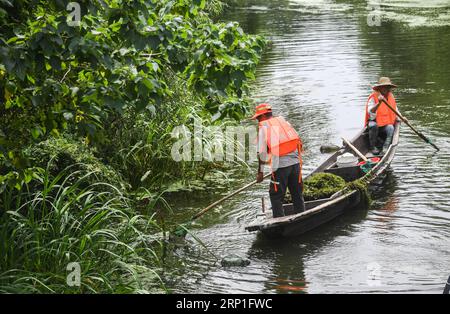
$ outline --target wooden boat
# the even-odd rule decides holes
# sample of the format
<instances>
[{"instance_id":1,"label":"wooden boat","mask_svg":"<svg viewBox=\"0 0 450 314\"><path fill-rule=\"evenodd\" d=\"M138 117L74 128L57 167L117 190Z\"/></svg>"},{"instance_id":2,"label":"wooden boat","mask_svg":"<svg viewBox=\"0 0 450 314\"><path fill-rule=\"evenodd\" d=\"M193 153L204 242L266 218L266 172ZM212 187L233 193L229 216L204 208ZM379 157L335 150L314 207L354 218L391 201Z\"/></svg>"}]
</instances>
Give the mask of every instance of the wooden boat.
<instances>
[{"instance_id":1,"label":"wooden boat","mask_svg":"<svg viewBox=\"0 0 450 314\"><path fill-rule=\"evenodd\" d=\"M361 205L364 196L362 191L357 189L353 190L345 189L334 194L328 198L305 202L306 209L303 213L289 215L283 217L273 218L271 209L267 211L262 215L258 215L256 220L245 228L249 232L259 231L268 236L273 237L289 237L299 235L314 229L328 222L341 215L346 211L354 209ZM349 182L359 179L363 179L369 184L378 179L382 179L387 169L394 158L399 140L400 122L398 122L395 127L392 143L381 159L367 174L363 172L360 166L342 167L337 167L337 157L347 152L353 153L353 151L347 146L331 156L305 179L316 173L332 173L340 176ZM369 158L374 156L369 151L368 131L363 130L350 142L363 154ZM283 204L285 213L288 214L293 212L293 204Z\"/></svg>"}]
</instances>

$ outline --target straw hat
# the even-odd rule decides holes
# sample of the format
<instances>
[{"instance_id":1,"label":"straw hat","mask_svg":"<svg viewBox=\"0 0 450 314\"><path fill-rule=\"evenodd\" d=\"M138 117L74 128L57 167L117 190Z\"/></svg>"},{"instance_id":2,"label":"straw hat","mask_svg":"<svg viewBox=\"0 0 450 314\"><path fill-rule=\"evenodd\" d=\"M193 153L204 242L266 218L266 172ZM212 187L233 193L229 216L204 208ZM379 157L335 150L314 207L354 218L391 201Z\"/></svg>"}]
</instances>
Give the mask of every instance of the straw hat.
<instances>
[{"instance_id":1,"label":"straw hat","mask_svg":"<svg viewBox=\"0 0 450 314\"><path fill-rule=\"evenodd\" d=\"M272 112L272 109L270 105L266 103L265 103L258 105L255 109L255 113L251 119L255 119L260 116L266 113L271 112Z\"/></svg>"},{"instance_id":2,"label":"straw hat","mask_svg":"<svg viewBox=\"0 0 450 314\"><path fill-rule=\"evenodd\" d=\"M391 82L390 78L386 77L381 77L378 82L378 83L373 86L372 89L376 89L383 86L388 86L396 88L398 86Z\"/></svg>"}]
</instances>

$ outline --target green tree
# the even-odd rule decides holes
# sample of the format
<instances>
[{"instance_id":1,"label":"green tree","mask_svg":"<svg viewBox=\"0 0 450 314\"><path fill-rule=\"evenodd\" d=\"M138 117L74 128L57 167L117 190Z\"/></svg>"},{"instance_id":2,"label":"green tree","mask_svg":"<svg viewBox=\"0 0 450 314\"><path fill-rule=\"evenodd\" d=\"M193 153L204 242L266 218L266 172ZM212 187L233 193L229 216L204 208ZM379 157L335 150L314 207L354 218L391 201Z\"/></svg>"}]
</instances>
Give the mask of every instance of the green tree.
<instances>
[{"instance_id":1,"label":"green tree","mask_svg":"<svg viewBox=\"0 0 450 314\"><path fill-rule=\"evenodd\" d=\"M209 16L218 1L192 0L103 0L79 1L82 16L79 26L71 26L66 22L70 12L65 9L69 1L13 0L0 0L0 184L6 182L20 188L21 184L32 179L32 164L22 156L22 150L28 144L41 141L50 135L58 135L63 131L68 130L90 143L102 140L102 129L107 128L111 120L120 115L128 108L157 112L164 109L164 99L173 92L168 88L170 77L176 76L187 81L188 88L199 96L206 110L217 119L227 117L239 119L246 113L246 104L243 97L246 91L246 81L252 77L265 41L261 37L246 35L236 23L214 23Z\"/></svg>"}]
</instances>

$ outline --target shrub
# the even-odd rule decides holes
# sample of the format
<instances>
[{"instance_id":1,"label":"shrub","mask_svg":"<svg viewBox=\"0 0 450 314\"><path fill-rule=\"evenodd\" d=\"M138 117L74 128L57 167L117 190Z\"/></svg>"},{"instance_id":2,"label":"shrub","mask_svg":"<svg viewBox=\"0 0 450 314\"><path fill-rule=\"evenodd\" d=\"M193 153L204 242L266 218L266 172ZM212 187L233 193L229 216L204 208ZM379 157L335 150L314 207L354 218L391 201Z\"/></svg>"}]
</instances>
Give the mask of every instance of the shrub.
<instances>
[{"instance_id":1,"label":"shrub","mask_svg":"<svg viewBox=\"0 0 450 314\"><path fill-rule=\"evenodd\" d=\"M104 292L115 293L152 292L165 291L158 274L162 242L151 235L160 231L152 216L146 217L136 214L131 208L130 200L117 188L111 184L100 182L81 188L93 173L70 173L66 171L52 178L47 170L38 179L39 188L30 193L23 189L19 191L8 188L1 196L0 204L3 210L0 214L0 293L54 293L99 293ZM66 282L67 266L69 262L78 262L81 268L81 287L69 287ZM70 183L72 177L78 177L74 182Z\"/></svg>"},{"instance_id":2,"label":"shrub","mask_svg":"<svg viewBox=\"0 0 450 314\"><path fill-rule=\"evenodd\" d=\"M119 186L122 190L126 185L119 174L110 166L106 164L100 159L95 156L95 149L68 135L58 137L51 137L46 140L28 147L24 151L24 153L34 166L47 167L51 175L55 176L69 167L71 171L78 174L93 173L84 180L90 183L99 182L104 182ZM71 179L75 179L73 175Z\"/></svg>"}]
</instances>

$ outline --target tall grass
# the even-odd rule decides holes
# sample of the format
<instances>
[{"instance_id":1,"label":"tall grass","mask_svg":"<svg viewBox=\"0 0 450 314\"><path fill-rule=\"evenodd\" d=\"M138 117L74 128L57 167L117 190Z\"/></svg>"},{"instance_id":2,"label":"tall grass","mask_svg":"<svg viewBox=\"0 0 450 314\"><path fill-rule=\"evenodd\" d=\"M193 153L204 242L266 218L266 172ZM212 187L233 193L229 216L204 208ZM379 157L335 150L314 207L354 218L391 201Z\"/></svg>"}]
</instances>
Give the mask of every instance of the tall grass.
<instances>
[{"instance_id":1,"label":"tall grass","mask_svg":"<svg viewBox=\"0 0 450 314\"><path fill-rule=\"evenodd\" d=\"M69 168L54 177L50 175L48 169L44 170L30 188L20 191L9 189L0 195L0 293L123 293L164 291L164 286L158 275L161 264L161 254L163 243L151 235L160 231L153 216L143 216L135 213L129 200L119 189L108 183L85 184L94 173L86 173L82 175L77 171L71 173ZM66 281L69 272L66 268L70 262L78 262L81 268L81 286L71 288Z\"/></svg>"},{"instance_id":2,"label":"tall grass","mask_svg":"<svg viewBox=\"0 0 450 314\"><path fill-rule=\"evenodd\" d=\"M172 133L175 127L185 126L193 133L194 120L205 128L213 126L224 131L227 125L237 125L236 121L224 120L212 121L211 115L203 110L203 106L199 100L183 86L183 82L174 77L172 88L173 92L172 96L166 99L164 107L159 109L155 112L148 111L142 112L137 112L130 110L119 119L115 120L107 131L109 139L114 139L110 143L99 148L101 156L107 156L107 163L119 172L126 182L130 184L132 191L144 187L153 190L161 191L176 186L188 187L193 182L203 179L208 172L226 166L224 162L212 161L207 158L218 144L224 147L229 139L224 137L220 138L220 132L210 138L203 136L202 145L205 158L201 161L194 160L178 162L172 159L171 151L173 144L178 140L172 137ZM236 158L236 162L241 164L245 162ZM194 143L194 138L191 142L193 149Z\"/></svg>"}]
</instances>

